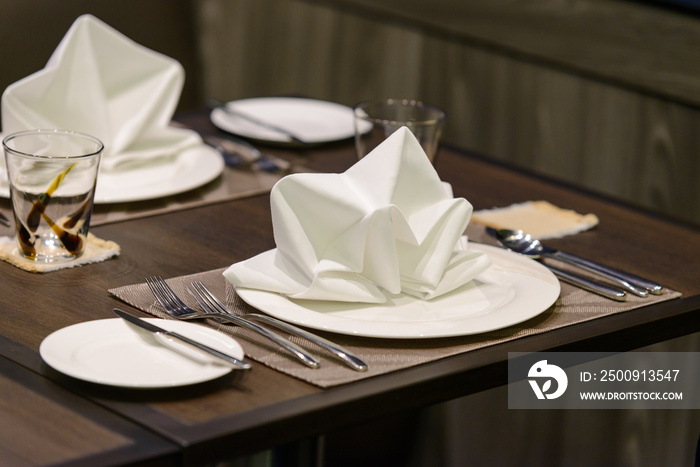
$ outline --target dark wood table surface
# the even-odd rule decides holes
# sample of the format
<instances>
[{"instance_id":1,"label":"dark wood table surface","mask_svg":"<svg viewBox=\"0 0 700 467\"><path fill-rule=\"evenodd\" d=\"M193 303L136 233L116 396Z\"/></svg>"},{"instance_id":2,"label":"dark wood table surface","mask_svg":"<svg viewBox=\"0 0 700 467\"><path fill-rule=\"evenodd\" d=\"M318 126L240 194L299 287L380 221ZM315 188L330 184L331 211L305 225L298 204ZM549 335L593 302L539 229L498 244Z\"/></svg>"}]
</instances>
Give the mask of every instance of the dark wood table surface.
<instances>
[{"instance_id":1,"label":"dark wood table surface","mask_svg":"<svg viewBox=\"0 0 700 467\"><path fill-rule=\"evenodd\" d=\"M700 330L700 231L695 227L674 223L601 197L443 147L436 166L443 179L452 184L456 196L466 197L477 210L540 198L583 213L595 213L601 221L597 229L548 243L657 280L684 294L681 298L490 347L335 388L322 389L255 363L252 371L188 388L143 391L109 388L78 381L55 372L41 361L39 346L49 333L76 323L113 317L112 308L117 306L139 313L108 294L107 289L143 282L146 276L160 275L166 278L224 267L274 247L267 194L92 228L97 236L117 242L123 249L118 259L43 275L27 273L1 262L0 271L0 384L14 400L24 400L22 394L31 394L32 406L21 410L11 405L0 405L2 423L13 415L12 437L5 427L0 435L0 460L54 447L45 463L73 461L75 465L108 464L94 459L112 459L112 463L200 464L239 456L309 438L358 423L408 411L505 384L508 351L625 351ZM335 172L346 170L355 160L353 143L348 141L298 152L269 147L268 152L289 158L300 158L312 170ZM204 113L179 114L177 120L205 131L214 131ZM38 447L30 441L34 432L44 441ZM77 437L83 438L82 448L71 447ZM0 200L0 206L9 207L7 200ZM13 435L23 442L14 444Z\"/></svg>"}]
</instances>

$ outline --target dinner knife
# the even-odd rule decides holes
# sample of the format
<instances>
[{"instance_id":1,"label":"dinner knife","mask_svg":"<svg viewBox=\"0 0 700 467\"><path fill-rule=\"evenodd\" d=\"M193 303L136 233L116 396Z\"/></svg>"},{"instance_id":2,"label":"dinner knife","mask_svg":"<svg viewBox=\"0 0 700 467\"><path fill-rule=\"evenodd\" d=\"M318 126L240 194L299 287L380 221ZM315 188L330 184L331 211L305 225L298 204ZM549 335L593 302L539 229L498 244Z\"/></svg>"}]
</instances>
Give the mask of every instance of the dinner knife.
<instances>
[{"instance_id":1,"label":"dinner knife","mask_svg":"<svg viewBox=\"0 0 700 467\"><path fill-rule=\"evenodd\" d=\"M114 307L113 312L118 316L126 321L155 334L162 334L177 339L217 357L235 365L237 368L247 370L251 368L251 364L213 348L189 338L176 332L167 330L157 326L136 316L130 314Z\"/></svg>"},{"instance_id":2,"label":"dinner knife","mask_svg":"<svg viewBox=\"0 0 700 467\"><path fill-rule=\"evenodd\" d=\"M629 290L637 295L644 296L647 291L656 295L661 294L663 289L662 285L652 281L584 258L549 247L543 246L542 256L559 260L591 272L596 273L614 280Z\"/></svg>"},{"instance_id":3,"label":"dinner knife","mask_svg":"<svg viewBox=\"0 0 700 467\"><path fill-rule=\"evenodd\" d=\"M545 266L557 276L561 280L610 299L617 301L626 301L627 297L626 293L624 290L599 282L587 278L583 276L559 269L550 265L545 264Z\"/></svg>"}]
</instances>

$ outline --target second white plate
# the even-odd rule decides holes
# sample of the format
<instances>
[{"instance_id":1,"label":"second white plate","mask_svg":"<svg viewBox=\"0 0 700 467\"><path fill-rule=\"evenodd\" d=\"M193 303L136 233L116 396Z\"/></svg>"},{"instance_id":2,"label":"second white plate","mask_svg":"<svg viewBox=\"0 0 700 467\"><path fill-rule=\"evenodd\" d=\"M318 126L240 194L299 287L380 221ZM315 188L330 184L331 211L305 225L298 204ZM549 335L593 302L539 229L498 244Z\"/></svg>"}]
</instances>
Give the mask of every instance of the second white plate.
<instances>
[{"instance_id":1,"label":"second white plate","mask_svg":"<svg viewBox=\"0 0 700 467\"><path fill-rule=\"evenodd\" d=\"M58 371L81 380L107 385L131 388L166 388L193 384L211 380L222 376L232 371L232 366L178 341L167 339L137 328L120 318L83 322L56 331L45 338L40 345L40 355L47 364ZM175 331L240 359L244 353L238 342L226 335L207 327L187 322L150 318L146 320L168 330Z\"/></svg>"},{"instance_id":2,"label":"second white plate","mask_svg":"<svg viewBox=\"0 0 700 467\"><path fill-rule=\"evenodd\" d=\"M492 266L473 281L454 291L431 300L421 300L405 294L387 295L388 301L382 304L371 304L307 300L293 300L279 294L257 290L237 288L238 295L247 303L270 315L301 326L349 335L383 338L435 338L477 334L512 326L534 317L548 309L558 298L560 291L560 282L547 268L535 261L503 249L492 246L470 243L469 248L486 252L492 260Z\"/></svg>"},{"instance_id":3,"label":"second white plate","mask_svg":"<svg viewBox=\"0 0 700 467\"><path fill-rule=\"evenodd\" d=\"M227 103L226 105L257 119L284 129L294 134L307 143L316 144L337 141L354 137L354 117L352 108L332 102L301 98L285 98L255 98L239 100ZM211 122L222 130L261 142L296 145L290 138L285 135L265 128L217 108L211 112ZM371 124L362 122L368 128L363 128L363 132L371 130Z\"/></svg>"}]
</instances>

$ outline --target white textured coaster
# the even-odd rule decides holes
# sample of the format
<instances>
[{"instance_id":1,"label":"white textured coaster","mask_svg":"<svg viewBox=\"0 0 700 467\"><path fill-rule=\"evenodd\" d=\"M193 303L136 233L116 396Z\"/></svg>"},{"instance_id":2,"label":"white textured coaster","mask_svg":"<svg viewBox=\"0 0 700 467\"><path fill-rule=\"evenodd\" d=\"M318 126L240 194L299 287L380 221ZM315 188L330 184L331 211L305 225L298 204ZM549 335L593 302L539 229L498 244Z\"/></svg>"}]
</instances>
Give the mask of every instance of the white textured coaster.
<instances>
[{"instance_id":1,"label":"white textured coaster","mask_svg":"<svg viewBox=\"0 0 700 467\"><path fill-rule=\"evenodd\" d=\"M505 207L475 211L470 220L498 229L504 228L522 230L537 239L557 238L578 233L592 228L598 224L598 218L593 214L580 214L572 210L560 208L546 201L529 201Z\"/></svg>"},{"instance_id":2,"label":"white textured coaster","mask_svg":"<svg viewBox=\"0 0 700 467\"><path fill-rule=\"evenodd\" d=\"M69 261L57 263L45 263L33 261L25 258L20 252L15 238L6 236L0 237L0 259L9 263L21 269L32 272L39 273L49 272L61 269L76 267L91 263L100 262L115 256L118 256L120 252L120 246L115 242L103 240L90 233L89 232L84 252L79 258Z\"/></svg>"}]
</instances>

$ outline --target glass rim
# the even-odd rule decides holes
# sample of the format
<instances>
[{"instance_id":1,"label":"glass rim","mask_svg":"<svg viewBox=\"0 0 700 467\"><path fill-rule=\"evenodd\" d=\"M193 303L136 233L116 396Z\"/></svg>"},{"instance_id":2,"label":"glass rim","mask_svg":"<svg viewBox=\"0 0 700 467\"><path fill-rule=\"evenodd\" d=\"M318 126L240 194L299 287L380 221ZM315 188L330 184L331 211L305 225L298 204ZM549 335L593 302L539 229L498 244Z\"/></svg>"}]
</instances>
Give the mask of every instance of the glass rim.
<instances>
[{"instance_id":1,"label":"glass rim","mask_svg":"<svg viewBox=\"0 0 700 467\"><path fill-rule=\"evenodd\" d=\"M430 104L426 104L419 100L403 98L388 98L381 100L366 100L358 103L353 106L353 114L357 117L373 123L388 123L395 124L399 121L390 119L378 117L372 117L368 115L358 115L356 110L360 109L364 110L364 107L370 105L390 105L399 104L408 108L412 107L424 109L439 113L436 117L417 120L412 120L404 122L413 125L430 125L443 122L446 118L447 114L445 110L435 105Z\"/></svg>"},{"instance_id":2,"label":"glass rim","mask_svg":"<svg viewBox=\"0 0 700 467\"><path fill-rule=\"evenodd\" d=\"M87 158L93 157L99 155L104 149L104 143L99 139L88 134L72 130L52 129L31 129L13 133L5 137L2 141L3 149L19 156L43 159L48 160L69 160ZM84 139L89 140L97 144L97 150L90 151L85 154L61 156L49 155L43 155L24 152L13 148L8 145L11 140L30 135L42 135L77 136Z\"/></svg>"}]
</instances>

